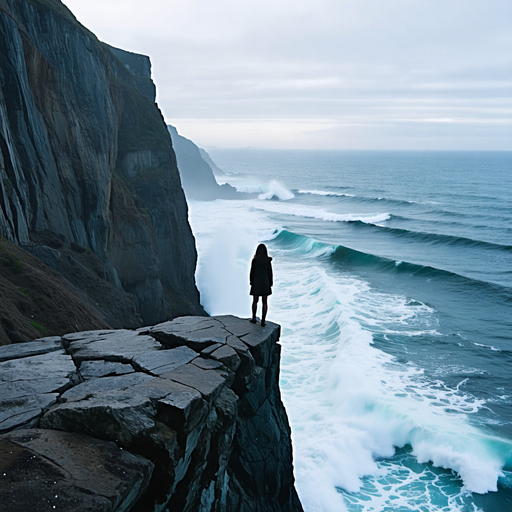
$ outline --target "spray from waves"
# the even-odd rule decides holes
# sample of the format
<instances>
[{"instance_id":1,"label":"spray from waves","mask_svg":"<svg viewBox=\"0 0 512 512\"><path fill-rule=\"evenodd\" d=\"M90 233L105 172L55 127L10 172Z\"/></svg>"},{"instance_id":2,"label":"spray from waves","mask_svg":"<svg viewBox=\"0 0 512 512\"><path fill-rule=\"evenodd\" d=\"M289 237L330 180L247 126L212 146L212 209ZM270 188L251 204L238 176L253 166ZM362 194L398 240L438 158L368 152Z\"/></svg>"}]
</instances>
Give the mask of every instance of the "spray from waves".
<instances>
[{"instance_id":1,"label":"spray from waves","mask_svg":"<svg viewBox=\"0 0 512 512\"><path fill-rule=\"evenodd\" d=\"M272 219L264 217L248 209L242 201L226 201L218 200L214 203L191 200L189 204L189 220L196 238L198 257L196 276L196 282L201 294L201 304L210 315L230 313L244 318L250 316L249 275L250 261L259 242L274 239L279 233ZM225 219L236 219L228 224Z\"/></svg>"},{"instance_id":2,"label":"spray from waves","mask_svg":"<svg viewBox=\"0 0 512 512\"><path fill-rule=\"evenodd\" d=\"M429 307L419 309L408 307L405 297L376 297L363 282L329 273L304 261L300 263L289 258L276 272L276 288L285 292L276 295L279 318L283 326L283 364L281 384L292 426L298 490L306 510L322 512L343 509L342 496L351 493L350 499L361 511L365 505L386 505L394 510L443 510L442 503L452 499L454 511L464 502L462 485L456 480L435 499L428 484L428 467L410 470L399 461L393 463L388 460L395 455L395 447L411 446L413 455L419 463L432 461L434 466L456 470L468 491L483 492L494 490L512 446L509 442L485 435L470 424L466 417L483 406L483 402L440 383L428 381L418 367L398 363L389 355L373 347L371 331L361 328L369 317L386 322L408 323L419 332L423 316L431 316ZM441 474L441 490L452 477L450 472ZM372 477L373 489L365 489L364 477ZM297 280L298 270L303 278ZM370 506L366 510L379 510Z\"/></svg>"},{"instance_id":3,"label":"spray from waves","mask_svg":"<svg viewBox=\"0 0 512 512\"><path fill-rule=\"evenodd\" d=\"M267 187L269 191L263 192L259 195L259 199L266 200L276 197L281 200L288 200L294 198L294 194L276 181L272 180Z\"/></svg>"},{"instance_id":4,"label":"spray from waves","mask_svg":"<svg viewBox=\"0 0 512 512\"><path fill-rule=\"evenodd\" d=\"M260 207L261 209L270 212L306 218L313 218L326 221L335 222L348 222L379 223L390 219L391 217L390 213L372 214L337 214L326 211L322 209L312 209L298 206L292 207L288 205L282 206L275 204L271 206Z\"/></svg>"},{"instance_id":5,"label":"spray from waves","mask_svg":"<svg viewBox=\"0 0 512 512\"><path fill-rule=\"evenodd\" d=\"M225 177L224 183L228 183L236 188L237 191L246 193L255 194L255 193L259 194L258 199L263 200L269 200L275 198L284 201L292 199L296 196L292 192L275 180L271 180L268 184L252 183L239 183L235 180L231 179L231 177Z\"/></svg>"}]
</instances>

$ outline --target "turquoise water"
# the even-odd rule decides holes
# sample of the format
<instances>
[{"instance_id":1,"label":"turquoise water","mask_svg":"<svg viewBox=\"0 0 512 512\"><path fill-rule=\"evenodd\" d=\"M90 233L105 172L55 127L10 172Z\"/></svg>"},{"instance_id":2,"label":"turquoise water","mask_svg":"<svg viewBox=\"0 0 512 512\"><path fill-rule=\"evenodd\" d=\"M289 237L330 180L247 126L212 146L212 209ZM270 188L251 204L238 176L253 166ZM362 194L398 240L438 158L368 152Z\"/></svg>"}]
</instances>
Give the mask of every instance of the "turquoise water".
<instances>
[{"instance_id":1,"label":"turquoise water","mask_svg":"<svg viewBox=\"0 0 512 512\"><path fill-rule=\"evenodd\" d=\"M209 155L228 174L220 179L243 191L260 192L260 199L242 201L190 202L190 219L199 250L197 280L204 306L211 314L230 313L249 317L248 266L256 245L264 240L274 258L275 286L269 301L269 319L281 323L283 352L281 386L292 428L297 488L307 511L475 511L512 511L512 229L512 152L391 152L212 150Z\"/></svg>"}]
</instances>

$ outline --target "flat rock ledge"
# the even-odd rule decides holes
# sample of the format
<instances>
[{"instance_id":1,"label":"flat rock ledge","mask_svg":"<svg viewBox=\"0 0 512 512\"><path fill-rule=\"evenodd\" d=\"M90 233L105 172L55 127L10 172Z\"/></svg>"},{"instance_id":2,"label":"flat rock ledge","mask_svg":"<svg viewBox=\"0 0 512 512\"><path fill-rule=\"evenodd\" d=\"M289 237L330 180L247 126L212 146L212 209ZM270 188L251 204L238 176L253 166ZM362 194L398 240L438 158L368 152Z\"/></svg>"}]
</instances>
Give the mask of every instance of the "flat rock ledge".
<instances>
[{"instance_id":1,"label":"flat rock ledge","mask_svg":"<svg viewBox=\"0 0 512 512\"><path fill-rule=\"evenodd\" d=\"M216 511L280 511L301 512L302 508L294 486L290 428L279 390L280 327L270 322L264 327L233 316L183 317L157 325L136 330L109 330L81 332L0 347L0 508L2 512L91 511Z\"/></svg>"}]
</instances>

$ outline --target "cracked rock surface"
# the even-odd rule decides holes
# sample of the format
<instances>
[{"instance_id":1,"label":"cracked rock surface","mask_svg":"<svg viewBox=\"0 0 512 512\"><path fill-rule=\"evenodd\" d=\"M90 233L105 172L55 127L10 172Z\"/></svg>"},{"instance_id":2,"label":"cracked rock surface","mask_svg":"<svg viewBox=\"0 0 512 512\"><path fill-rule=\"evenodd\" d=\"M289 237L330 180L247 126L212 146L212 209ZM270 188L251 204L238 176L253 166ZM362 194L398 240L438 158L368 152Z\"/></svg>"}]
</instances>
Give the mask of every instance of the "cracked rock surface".
<instances>
[{"instance_id":1,"label":"cracked rock surface","mask_svg":"<svg viewBox=\"0 0 512 512\"><path fill-rule=\"evenodd\" d=\"M151 327L132 330L89 331L0 348L0 502L5 510L142 511L178 510L183 511L302 511L294 485L290 429L278 386L280 353L279 326L268 321L266 328L233 316L212 317L183 317Z\"/></svg>"}]
</instances>

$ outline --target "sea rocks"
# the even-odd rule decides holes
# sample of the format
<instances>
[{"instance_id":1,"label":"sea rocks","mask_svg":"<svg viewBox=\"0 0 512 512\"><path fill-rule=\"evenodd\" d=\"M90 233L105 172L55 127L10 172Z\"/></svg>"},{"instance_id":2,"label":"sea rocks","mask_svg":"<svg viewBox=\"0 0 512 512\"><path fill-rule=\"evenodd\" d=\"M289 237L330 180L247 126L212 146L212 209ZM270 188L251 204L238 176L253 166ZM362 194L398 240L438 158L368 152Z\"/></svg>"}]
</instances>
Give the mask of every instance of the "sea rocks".
<instances>
[{"instance_id":1,"label":"sea rocks","mask_svg":"<svg viewBox=\"0 0 512 512\"><path fill-rule=\"evenodd\" d=\"M99 460L106 482L91 494L76 492L73 510L150 510L217 511L231 510L278 511L302 511L294 486L289 425L279 394L279 325L269 323L266 328L232 316L217 317L185 317L137 331L93 331L69 334L61 338L34 342L35 350L19 343L17 352L0 348L0 358L10 358L0 363L2 394L0 414L0 446L17 454L0 458L0 465L10 465L15 458L22 466L19 474L28 475L32 469L39 472L44 497L52 477L61 487L61 496L69 496L89 465L86 455L75 458L73 467L67 468L76 439L76 451L91 435L92 456L102 450L109 453L138 454L131 462L119 461L134 470L119 475L120 481L115 483L115 470L109 474L111 466ZM25 503L24 486L9 477L3 484L10 503ZM56 458L65 444L64 466ZM117 486L119 493L114 499L111 490ZM46 458L42 445L54 456ZM24 460L35 460L32 465L23 464ZM57 504L47 496L48 504Z\"/></svg>"}]
</instances>

